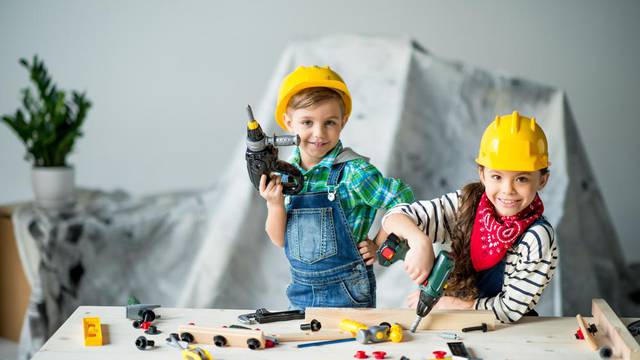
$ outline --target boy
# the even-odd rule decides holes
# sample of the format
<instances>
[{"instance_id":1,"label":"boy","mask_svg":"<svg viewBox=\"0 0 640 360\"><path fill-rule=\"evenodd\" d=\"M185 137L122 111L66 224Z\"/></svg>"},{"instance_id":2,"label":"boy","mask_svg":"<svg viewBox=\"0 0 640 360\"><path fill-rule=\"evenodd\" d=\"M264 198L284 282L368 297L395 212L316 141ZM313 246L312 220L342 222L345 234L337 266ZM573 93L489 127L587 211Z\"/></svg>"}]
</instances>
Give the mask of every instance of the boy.
<instances>
[{"instance_id":1,"label":"boy","mask_svg":"<svg viewBox=\"0 0 640 360\"><path fill-rule=\"evenodd\" d=\"M276 111L276 120L281 127L300 136L301 141L289 161L301 171L304 177L304 185L300 194L288 196L285 202L280 178L276 176L266 185L266 175L261 178L260 193L266 201L268 210L266 232L274 244L284 248L291 267L292 282L286 290L292 308L321 307L375 307L375 279L372 268L377 246L366 237L378 208L388 209L397 204L411 202L414 198L411 189L398 179L386 178L365 158L347 148L343 148L339 138L351 112L351 98L346 85L339 75L328 67L301 67L285 77L280 88Z\"/></svg>"}]
</instances>

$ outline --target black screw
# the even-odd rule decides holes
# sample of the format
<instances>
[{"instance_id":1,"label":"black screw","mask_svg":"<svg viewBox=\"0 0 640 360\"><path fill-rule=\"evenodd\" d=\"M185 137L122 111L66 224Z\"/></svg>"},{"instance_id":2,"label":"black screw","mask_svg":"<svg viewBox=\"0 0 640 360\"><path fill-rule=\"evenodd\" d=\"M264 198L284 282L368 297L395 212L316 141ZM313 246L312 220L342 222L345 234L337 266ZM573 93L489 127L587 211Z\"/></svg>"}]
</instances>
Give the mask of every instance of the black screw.
<instances>
[{"instance_id":1,"label":"black screw","mask_svg":"<svg viewBox=\"0 0 640 360\"><path fill-rule=\"evenodd\" d=\"M222 347L226 345L227 342L225 337L220 335L216 335L213 339L214 341L214 345L218 347Z\"/></svg>"},{"instance_id":2,"label":"black screw","mask_svg":"<svg viewBox=\"0 0 640 360\"><path fill-rule=\"evenodd\" d=\"M249 349L254 350L259 349L261 345L260 341L254 338L251 338L247 340L247 344Z\"/></svg>"},{"instance_id":3,"label":"black screw","mask_svg":"<svg viewBox=\"0 0 640 360\"><path fill-rule=\"evenodd\" d=\"M487 325L486 323L482 323L481 326L470 327L464 328L463 327L462 332L467 332L471 331L482 330L482 332L487 332Z\"/></svg>"},{"instance_id":4,"label":"black screw","mask_svg":"<svg viewBox=\"0 0 640 360\"><path fill-rule=\"evenodd\" d=\"M146 339L146 337L142 336L141 336L137 338L135 342L136 347L140 350L145 350L147 346L148 347L152 347L154 346L154 342L155 341Z\"/></svg>"},{"instance_id":5,"label":"black screw","mask_svg":"<svg viewBox=\"0 0 640 360\"><path fill-rule=\"evenodd\" d=\"M613 353L611 348L607 346L604 346L599 349L599 354L602 359L606 359L611 357Z\"/></svg>"},{"instance_id":6,"label":"black screw","mask_svg":"<svg viewBox=\"0 0 640 360\"><path fill-rule=\"evenodd\" d=\"M184 332L180 334L180 339L188 343L193 343L195 339L192 334L187 332Z\"/></svg>"},{"instance_id":7,"label":"black screw","mask_svg":"<svg viewBox=\"0 0 640 360\"><path fill-rule=\"evenodd\" d=\"M310 330L314 332L317 331L321 329L321 323L315 319L312 319L310 323L302 324L300 325L300 329L303 330Z\"/></svg>"},{"instance_id":8,"label":"black screw","mask_svg":"<svg viewBox=\"0 0 640 360\"><path fill-rule=\"evenodd\" d=\"M146 309L142 312L141 317L143 322L151 322L155 320L156 316L155 312L149 309Z\"/></svg>"},{"instance_id":9,"label":"black screw","mask_svg":"<svg viewBox=\"0 0 640 360\"><path fill-rule=\"evenodd\" d=\"M150 325L148 329L144 332L147 334L154 335L161 333L160 332L155 325Z\"/></svg>"}]
</instances>

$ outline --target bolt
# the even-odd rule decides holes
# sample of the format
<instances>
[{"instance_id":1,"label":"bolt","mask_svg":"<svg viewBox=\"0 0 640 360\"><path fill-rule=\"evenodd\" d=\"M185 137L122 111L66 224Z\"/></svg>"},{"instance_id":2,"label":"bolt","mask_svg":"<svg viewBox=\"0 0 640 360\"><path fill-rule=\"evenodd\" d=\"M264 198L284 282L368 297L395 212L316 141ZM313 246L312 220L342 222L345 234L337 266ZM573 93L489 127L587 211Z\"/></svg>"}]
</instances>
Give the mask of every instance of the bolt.
<instances>
[{"instance_id":1,"label":"bolt","mask_svg":"<svg viewBox=\"0 0 640 360\"><path fill-rule=\"evenodd\" d=\"M321 323L315 319L312 319L310 323L302 324L300 325L300 329L303 330L310 330L314 332L320 330L321 328Z\"/></svg>"},{"instance_id":2,"label":"bolt","mask_svg":"<svg viewBox=\"0 0 640 360\"><path fill-rule=\"evenodd\" d=\"M447 332L442 332L438 334L441 338L446 339L456 340L460 339L459 335L455 333Z\"/></svg>"},{"instance_id":3,"label":"bolt","mask_svg":"<svg viewBox=\"0 0 640 360\"><path fill-rule=\"evenodd\" d=\"M599 349L599 354L602 359L606 359L611 358L612 354L612 350L611 348L607 346L604 346Z\"/></svg>"},{"instance_id":4,"label":"bolt","mask_svg":"<svg viewBox=\"0 0 640 360\"><path fill-rule=\"evenodd\" d=\"M487 332L487 324L485 323L483 323L479 326L463 328L462 331L463 332L467 332L471 331L482 330L482 332Z\"/></svg>"},{"instance_id":5,"label":"bolt","mask_svg":"<svg viewBox=\"0 0 640 360\"><path fill-rule=\"evenodd\" d=\"M151 322L155 320L156 317L155 312L149 309L144 309L141 314L141 318L143 322Z\"/></svg>"},{"instance_id":6,"label":"bolt","mask_svg":"<svg viewBox=\"0 0 640 360\"><path fill-rule=\"evenodd\" d=\"M142 336L141 336L137 338L135 342L136 347L140 350L144 350L148 347L152 347L154 346L154 342L155 341L146 339L146 337Z\"/></svg>"}]
</instances>

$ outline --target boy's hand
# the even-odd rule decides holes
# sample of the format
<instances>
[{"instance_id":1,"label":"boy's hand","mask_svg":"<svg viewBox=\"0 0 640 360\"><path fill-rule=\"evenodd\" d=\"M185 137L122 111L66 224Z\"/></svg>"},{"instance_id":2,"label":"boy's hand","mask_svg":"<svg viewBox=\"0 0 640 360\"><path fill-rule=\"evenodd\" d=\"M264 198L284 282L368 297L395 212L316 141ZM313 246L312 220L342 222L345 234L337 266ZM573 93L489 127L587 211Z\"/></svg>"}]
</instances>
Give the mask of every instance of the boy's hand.
<instances>
[{"instance_id":1,"label":"boy's hand","mask_svg":"<svg viewBox=\"0 0 640 360\"><path fill-rule=\"evenodd\" d=\"M433 255L433 251L427 248L427 246L432 246L428 239L413 240L413 246L407 251L404 262L404 269L412 280L419 285L423 283L427 278L432 268L434 260Z\"/></svg>"},{"instance_id":2,"label":"boy's hand","mask_svg":"<svg viewBox=\"0 0 640 360\"><path fill-rule=\"evenodd\" d=\"M284 206L283 186L282 185L280 176L272 175L268 184L266 184L266 175L263 174L260 179L259 190L260 195L266 200L268 206Z\"/></svg>"},{"instance_id":3,"label":"boy's hand","mask_svg":"<svg viewBox=\"0 0 640 360\"><path fill-rule=\"evenodd\" d=\"M358 249L366 265L372 265L375 261L376 253L378 249L378 245L374 242L368 239L365 240L358 243Z\"/></svg>"}]
</instances>

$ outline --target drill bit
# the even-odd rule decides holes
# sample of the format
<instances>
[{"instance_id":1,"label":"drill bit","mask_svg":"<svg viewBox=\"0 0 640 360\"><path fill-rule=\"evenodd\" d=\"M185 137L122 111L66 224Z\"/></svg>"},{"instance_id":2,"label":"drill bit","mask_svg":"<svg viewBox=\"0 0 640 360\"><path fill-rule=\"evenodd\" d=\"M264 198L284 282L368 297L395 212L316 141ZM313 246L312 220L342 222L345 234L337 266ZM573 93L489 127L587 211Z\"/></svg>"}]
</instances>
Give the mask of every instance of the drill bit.
<instances>
[{"instance_id":1,"label":"drill bit","mask_svg":"<svg viewBox=\"0 0 640 360\"><path fill-rule=\"evenodd\" d=\"M413 333L415 333L422 319L422 317L421 316L417 316L416 320L412 323L410 330Z\"/></svg>"},{"instance_id":2,"label":"drill bit","mask_svg":"<svg viewBox=\"0 0 640 360\"><path fill-rule=\"evenodd\" d=\"M250 105L247 105L247 110L249 117L250 121L255 121L254 115L252 109Z\"/></svg>"}]
</instances>

